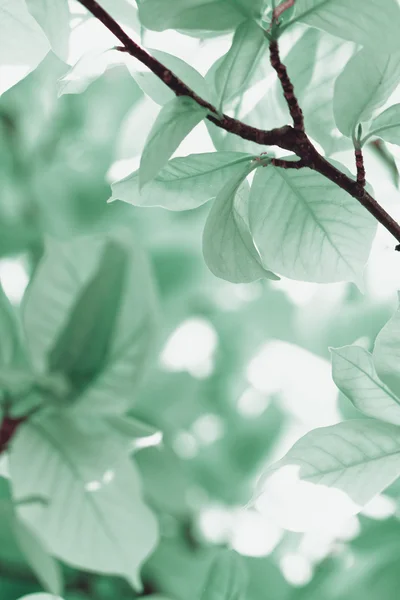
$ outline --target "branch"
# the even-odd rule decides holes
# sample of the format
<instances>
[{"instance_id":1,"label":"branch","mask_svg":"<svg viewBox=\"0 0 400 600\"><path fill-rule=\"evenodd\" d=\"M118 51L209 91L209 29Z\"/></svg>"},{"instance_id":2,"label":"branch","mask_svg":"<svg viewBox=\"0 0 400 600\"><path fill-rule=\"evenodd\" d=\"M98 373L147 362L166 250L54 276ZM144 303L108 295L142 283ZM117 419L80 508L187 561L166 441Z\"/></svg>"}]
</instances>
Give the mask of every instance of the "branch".
<instances>
[{"instance_id":1,"label":"branch","mask_svg":"<svg viewBox=\"0 0 400 600\"><path fill-rule=\"evenodd\" d=\"M272 62L278 73L281 83L285 85L286 93L295 126L294 128L288 125L270 130L257 129L224 114L220 117L210 115L206 118L217 126L246 140L254 142L260 145L275 145L295 153L302 160L304 165L318 172L333 182L357 200L400 242L400 226L376 201L361 185L340 171L320 155L304 132L303 117L302 112L293 93L293 87L287 74L286 68L280 61L279 52L276 42L271 42ZM130 38L110 15L94 0L77 0L85 7L111 31L123 45L125 51L142 62L156 75L177 95L189 96L200 105L205 107L217 115L217 109L206 101L198 96L171 71L150 55ZM292 87L288 87L287 80Z\"/></svg>"},{"instance_id":2,"label":"branch","mask_svg":"<svg viewBox=\"0 0 400 600\"><path fill-rule=\"evenodd\" d=\"M365 187L366 182L365 175L365 171L363 153L361 148L356 148L355 150L355 154L357 173L357 182L363 187Z\"/></svg>"},{"instance_id":3,"label":"branch","mask_svg":"<svg viewBox=\"0 0 400 600\"><path fill-rule=\"evenodd\" d=\"M276 167L279 167L285 169L299 169L303 168L308 165L306 163L303 159L301 159L297 161L289 161L289 160L273 158L272 160L271 158L271 164Z\"/></svg>"},{"instance_id":4,"label":"branch","mask_svg":"<svg viewBox=\"0 0 400 600\"><path fill-rule=\"evenodd\" d=\"M289 111L294 123L294 129L300 131L304 131L304 120L302 111L294 92L294 88L287 72L286 66L281 61L279 51L278 42L274 40L270 42L270 61L272 66L276 71L282 87L285 99L288 105Z\"/></svg>"}]
</instances>

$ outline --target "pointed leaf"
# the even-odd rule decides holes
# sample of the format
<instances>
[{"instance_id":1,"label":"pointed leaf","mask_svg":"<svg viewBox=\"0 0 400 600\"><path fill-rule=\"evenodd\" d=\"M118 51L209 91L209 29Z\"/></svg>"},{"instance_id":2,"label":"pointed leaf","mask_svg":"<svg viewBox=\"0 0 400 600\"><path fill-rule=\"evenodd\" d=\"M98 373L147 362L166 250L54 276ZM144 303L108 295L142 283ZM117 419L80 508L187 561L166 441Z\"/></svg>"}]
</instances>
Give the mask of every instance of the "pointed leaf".
<instances>
[{"instance_id":1,"label":"pointed leaf","mask_svg":"<svg viewBox=\"0 0 400 600\"><path fill-rule=\"evenodd\" d=\"M164 106L158 116L151 130L142 153L140 167L139 178L141 186L155 177L164 166L183 140L190 132L190 131L204 119L208 112L205 108L198 106L191 98L185 97L177 97Z\"/></svg>"},{"instance_id":2,"label":"pointed leaf","mask_svg":"<svg viewBox=\"0 0 400 600\"><path fill-rule=\"evenodd\" d=\"M399 398L400 394L400 308L398 308L391 318L381 330L376 338L373 353L373 357L376 370L379 376L391 389Z\"/></svg>"},{"instance_id":3,"label":"pointed leaf","mask_svg":"<svg viewBox=\"0 0 400 600\"><path fill-rule=\"evenodd\" d=\"M24 0L0 0L0 95L17 83L38 66L50 49L50 45L41 28L29 12Z\"/></svg>"},{"instance_id":4,"label":"pointed leaf","mask_svg":"<svg viewBox=\"0 0 400 600\"><path fill-rule=\"evenodd\" d=\"M185 157L179 157L171 160L160 172L156 177L143 188L139 190L139 171L134 172L123 179L112 184L112 196L110 200L121 200L139 206L159 206L171 210L188 210L196 208L216 196L223 186L237 174L243 170L243 163L252 161L252 155L230 152L195 154Z\"/></svg>"},{"instance_id":5,"label":"pointed leaf","mask_svg":"<svg viewBox=\"0 0 400 600\"><path fill-rule=\"evenodd\" d=\"M110 233L79 238L66 243L49 242L44 256L27 291L23 306L23 317L27 340L33 360L38 370L47 373L48 369L67 377L71 392L66 396L78 412L116 413L125 411L133 402L135 393L151 354L156 331L157 315L152 275L146 258L141 249L137 247L130 232L124 229L118 229Z\"/></svg>"},{"instance_id":6,"label":"pointed leaf","mask_svg":"<svg viewBox=\"0 0 400 600\"><path fill-rule=\"evenodd\" d=\"M280 274L293 279L322 283L342 281L352 281L359 282L363 268L367 260L376 230L376 223L369 213L356 201L345 192L319 174L307 168L296 170L275 168L270 166L257 169L253 182L250 197L250 228L263 261Z\"/></svg>"},{"instance_id":7,"label":"pointed leaf","mask_svg":"<svg viewBox=\"0 0 400 600\"><path fill-rule=\"evenodd\" d=\"M332 373L334 381L338 388L350 399L354 406L366 415L400 426L400 401L383 382L379 379L374 366L372 355L363 348L354 345L340 348L332 349Z\"/></svg>"},{"instance_id":8,"label":"pointed leaf","mask_svg":"<svg viewBox=\"0 0 400 600\"><path fill-rule=\"evenodd\" d=\"M68 57L69 47L70 25L70 13L68 4L68 0L27 0L28 9L32 15L42 28L48 39L54 52L61 60L66 61Z\"/></svg>"},{"instance_id":9,"label":"pointed leaf","mask_svg":"<svg viewBox=\"0 0 400 600\"><path fill-rule=\"evenodd\" d=\"M13 495L17 502L31 496L40 495L48 499L47 503L19 504L16 510L54 555L65 562L80 569L124 576L135 588L141 589L139 571L142 564L155 547L157 536L157 526L153 515L143 502L140 481L134 464L122 456L120 443L115 437L80 431L72 420L59 417L42 418L22 425L13 439L9 456Z\"/></svg>"},{"instance_id":10,"label":"pointed leaf","mask_svg":"<svg viewBox=\"0 0 400 600\"><path fill-rule=\"evenodd\" d=\"M19 519L15 518L13 524L14 533L19 547L24 555L28 563L37 577L43 588L53 595L60 595L63 590L62 572L60 567L56 560L50 555L38 536L34 534L29 525Z\"/></svg>"},{"instance_id":11,"label":"pointed leaf","mask_svg":"<svg viewBox=\"0 0 400 600\"><path fill-rule=\"evenodd\" d=\"M333 426L320 428L311 431L294 444L285 457L269 469L266 476L285 466L292 465L300 466L299 476L302 480L341 490L347 494L353 502L361 507L396 480L400 474L400 427L371 419L354 419Z\"/></svg>"},{"instance_id":12,"label":"pointed leaf","mask_svg":"<svg viewBox=\"0 0 400 600\"><path fill-rule=\"evenodd\" d=\"M398 32L400 28L400 8L395 0L385 0L384 6L381 0L368 0L367 9L365 0L296 0L295 7L295 20L299 20L311 26L319 28L339 37L368 47L372 47L378 52L386 51L390 52L398 49Z\"/></svg>"},{"instance_id":13,"label":"pointed leaf","mask_svg":"<svg viewBox=\"0 0 400 600\"><path fill-rule=\"evenodd\" d=\"M248 20L241 24L236 31L233 40L231 47L220 63L214 74L214 79L217 98L216 103L217 107L221 109L232 97L236 96L241 89L245 87L251 76L254 68L258 63L261 57L268 51L266 38L263 30L253 20Z\"/></svg>"},{"instance_id":14,"label":"pointed leaf","mask_svg":"<svg viewBox=\"0 0 400 600\"><path fill-rule=\"evenodd\" d=\"M345 68L336 81L334 93L334 109L335 119L338 129L345 135L351 138L358 124L369 121L375 111L383 105L400 82L400 53L387 55L368 49L361 49L347 64Z\"/></svg>"},{"instance_id":15,"label":"pointed leaf","mask_svg":"<svg viewBox=\"0 0 400 600\"><path fill-rule=\"evenodd\" d=\"M247 217L248 185L245 179L250 167L246 166L240 174L226 184L215 200L207 219L203 234L203 252L205 260L209 268L216 276L234 283L248 283L264 277L272 279L278 279L275 275L263 267L259 256L255 247L248 228Z\"/></svg>"},{"instance_id":16,"label":"pointed leaf","mask_svg":"<svg viewBox=\"0 0 400 600\"><path fill-rule=\"evenodd\" d=\"M370 131L367 136L369 139L372 135L379 137L388 142L395 144L400 145L400 104L395 104L387 109L373 120L370 126Z\"/></svg>"}]
</instances>

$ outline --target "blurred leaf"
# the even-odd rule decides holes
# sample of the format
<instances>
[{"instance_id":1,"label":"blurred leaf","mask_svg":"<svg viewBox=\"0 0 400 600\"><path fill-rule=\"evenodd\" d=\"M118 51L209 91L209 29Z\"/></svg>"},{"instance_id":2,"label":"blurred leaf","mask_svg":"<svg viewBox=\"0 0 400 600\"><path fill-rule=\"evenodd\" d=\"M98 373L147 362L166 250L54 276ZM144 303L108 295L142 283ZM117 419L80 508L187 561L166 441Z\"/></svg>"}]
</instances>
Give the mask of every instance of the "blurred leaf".
<instances>
[{"instance_id":1,"label":"blurred leaf","mask_svg":"<svg viewBox=\"0 0 400 600\"><path fill-rule=\"evenodd\" d=\"M193 154L186 157L180 157L170 160L156 177L143 188L139 190L139 171L134 172L123 179L112 184L112 196L110 200L121 200L139 206L159 206L171 210L187 210L196 208L207 201L215 197L224 185L237 173L243 171L243 163L251 161L252 155L229 152L224 153L213 153Z\"/></svg>"},{"instance_id":2,"label":"blurred leaf","mask_svg":"<svg viewBox=\"0 0 400 600\"><path fill-rule=\"evenodd\" d=\"M139 176L140 186L154 179L159 172L165 165L171 156L175 151L191 130L203 120L207 114L208 110L197 105L191 98L181 96L174 99L164 106L158 116L151 130L142 153L141 158Z\"/></svg>"},{"instance_id":3,"label":"blurred leaf","mask_svg":"<svg viewBox=\"0 0 400 600\"><path fill-rule=\"evenodd\" d=\"M332 372L334 381L340 390L351 400L355 407L368 416L382 420L400 426L400 401L379 378L376 373L372 355L363 348L355 345L341 348L331 349L332 355Z\"/></svg>"},{"instance_id":4,"label":"blurred leaf","mask_svg":"<svg viewBox=\"0 0 400 600\"><path fill-rule=\"evenodd\" d=\"M250 194L250 228L253 234L255 244L259 250L263 261L280 274L298 280L323 283L342 281L353 281L359 283L363 268L368 258L371 246L376 230L376 224L368 212L345 192L319 174L306 168L298 170L286 170L269 165L256 171Z\"/></svg>"},{"instance_id":5,"label":"blurred leaf","mask_svg":"<svg viewBox=\"0 0 400 600\"><path fill-rule=\"evenodd\" d=\"M108 425L114 430L130 442L130 448L133 450L159 445L162 440L162 433L157 428L130 416L110 415L106 420Z\"/></svg>"},{"instance_id":6,"label":"blurred leaf","mask_svg":"<svg viewBox=\"0 0 400 600\"><path fill-rule=\"evenodd\" d=\"M381 107L387 100L399 83L400 79L399 53L387 55L363 48L359 53L352 57L336 81L334 93L334 110L336 125L341 132L349 138L353 135L358 124L369 121L375 110ZM400 6L399 8L399 21L400 19Z\"/></svg>"},{"instance_id":7,"label":"blurred leaf","mask_svg":"<svg viewBox=\"0 0 400 600\"><path fill-rule=\"evenodd\" d=\"M28 563L37 577L41 584L50 594L59 595L63 592L63 584L61 568L56 561L48 552L38 537L31 531L29 526L19 519L14 518L13 526L16 540Z\"/></svg>"},{"instance_id":8,"label":"blurred leaf","mask_svg":"<svg viewBox=\"0 0 400 600\"><path fill-rule=\"evenodd\" d=\"M20 504L17 508L18 515L27 522L54 555L69 564L82 569L122 575L137 589L141 589L139 570L142 563L155 547L157 536L157 526L153 515L142 501L140 481L134 464L127 459L122 459L120 443L112 436L82 434L73 422L60 418L44 418L21 426L13 440L10 455L10 467L14 500L18 501L30 496L40 495L50 499L48 504ZM28 469L31 476L25 477Z\"/></svg>"},{"instance_id":9,"label":"blurred leaf","mask_svg":"<svg viewBox=\"0 0 400 600\"><path fill-rule=\"evenodd\" d=\"M128 255L124 247L112 240L108 240L104 245L98 268L92 277L82 288L71 309L66 322L48 353L48 368L50 373L61 373L65 376L73 391L73 396L80 396L106 368L110 358L110 348L112 344L116 321L122 301L124 284L127 277L128 261Z\"/></svg>"},{"instance_id":10,"label":"blurred leaf","mask_svg":"<svg viewBox=\"0 0 400 600\"><path fill-rule=\"evenodd\" d=\"M66 61L68 57L69 49L70 21L70 16L68 0L27 0L27 5L29 11L41 27L46 35L51 45L52 50L58 55L61 60Z\"/></svg>"},{"instance_id":11,"label":"blurred leaf","mask_svg":"<svg viewBox=\"0 0 400 600\"><path fill-rule=\"evenodd\" d=\"M50 49L49 43L42 30L28 11L24 0L4 0L0 0L0 53L2 61L0 68L0 95L20 81L40 63Z\"/></svg>"},{"instance_id":12,"label":"blurred leaf","mask_svg":"<svg viewBox=\"0 0 400 600\"><path fill-rule=\"evenodd\" d=\"M44 593L36 593L32 594L26 595L18 599L21 600L63 600L61 597L57 596L57 597L52 594Z\"/></svg>"},{"instance_id":13,"label":"blurred leaf","mask_svg":"<svg viewBox=\"0 0 400 600\"><path fill-rule=\"evenodd\" d=\"M267 470L266 477L285 466L296 465L300 466L299 477L303 480L323 486L336 488L346 493L350 499L360 506L363 506L400 476L400 427L370 419L354 419L333 426L314 429L297 441L284 457Z\"/></svg>"},{"instance_id":14,"label":"blurred leaf","mask_svg":"<svg viewBox=\"0 0 400 600\"><path fill-rule=\"evenodd\" d=\"M203 235L203 252L206 263L214 275L221 278L234 283L247 283L265 277L271 279L278 279L274 274L264 268L248 229L247 216L248 185L245 179L251 168L247 164L244 170L225 184L224 188L219 193L212 207L207 219Z\"/></svg>"},{"instance_id":15,"label":"blurred leaf","mask_svg":"<svg viewBox=\"0 0 400 600\"><path fill-rule=\"evenodd\" d=\"M399 367L400 353L400 309L399 307L393 315L377 335L375 342L373 353L373 359L378 376L385 382L398 397L400 393L400 371Z\"/></svg>"},{"instance_id":16,"label":"blurred leaf","mask_svg":"<svg viewBox=\"0 0 400 600\"><path fill-rule=\"evenodd\" d=\"M352 41L365 46L373 48L378 52L395 50L398 46L398 40L397 33L400 27L400 9L395 0L388 0L385 4L385 10L382 12L382 5L380 0L369 0L368 11L365 11L365 0L347 0L344 4L343 0L297 0L295 7L295 21L299 20L313 27L317 27L341 38ZM382 32L386 33L382 39Z\"/></svg>"},{"instance_id":17,"label":"blurred leaf","mask_svg":"<svg viewBox=\"0 0 400 600\"><path fill-rule=\"evenodd\" d=\"M46 253L24 298L23 315L26 334L33 361L41 372L59 369L71 378L81 395L75 398L75 407L78 413L92 412L114 414L125 410L133 403L135 390L141 380L154 343L157 317L155 306L155 296L152 278L146 258L127 230L119 229L102 236L96 235L79 238L67 243L48 242ZM115 260L100 263L102 254L107 247L116 249ZM112 298L120 284L125 287L116 294L122 297ZM84 390L82 377L88 378L88 385ZM67 367L65 351L68 355L69 372L65 371ZM109 288L111 280L115 289Z\"/></svg>"},{"instance_id":18,"label":"blurred leaf","mask_svg":"<svg viewBox=\"0 0 400 600\"><path fill-rule=\"evenodd\" d=\"M237 553L231 550L221 550L216 556L212 564L206 580L201 598L201 600L242 600L245 596L246 582L246 572L243 560Z\"/></svg>"}]
</instances>

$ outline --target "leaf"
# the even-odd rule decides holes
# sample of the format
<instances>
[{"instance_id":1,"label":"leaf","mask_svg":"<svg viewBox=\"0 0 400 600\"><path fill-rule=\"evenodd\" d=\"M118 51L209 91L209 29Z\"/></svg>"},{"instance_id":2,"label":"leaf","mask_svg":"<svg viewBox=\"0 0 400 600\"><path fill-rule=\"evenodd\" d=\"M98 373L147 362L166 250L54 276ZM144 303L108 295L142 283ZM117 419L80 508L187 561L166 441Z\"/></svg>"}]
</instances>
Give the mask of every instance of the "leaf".
<instances>
[{"instance_id":1,"label":"leaf","mask_svg":"<svg viewBox=\"0 0 400 600\"><path fill-rule=\"evenodd\" d=\"M276 168L270 165L256 170L250 194L250 229L263 261L280 274L298 280L323 283L343 281L352 281L360 283L361 274L368 257L376 229L376 223L367 210L346 193L321 175L307 168L297 170ZM343 165L331 162L343 171Z\"/></svg>"},{"instance_id":2,"label":"leaf","mask_svg":"<svg viewBox=\"0 0 400 600\"><path fill-rule=\"evenodd\" d=\"M258 18L261 14L262 0L175 0L167 3L163 0L146 0L139 5L139 17L143 26L154 31L163 31L169 29L223 31L234 29L247 18Z\"/></svg>"},{"instance_id":3,"label":"leaf","mask_svg":"<svg viewBox=\"0 0 400 600\"><path fill-rule=\"evenodd\" d=\"M336 81L334 93L334 111L336 124L339 130L348 137L352 136L358 124L369 121L375 111L385 103L400 81L400 53L388 55L379 53L369 49L361 49L347 64L345 68Z\"/></svg>"},{"instance_id":4,"label":"leaf","mask_svg":"<svg viewBox=\"0 0 400 600\"><path fill-rule=\"evenodd\" d=\"M398 145L400 145L400 104L396 104L391 106L375 118L370 125L370 131L364 140L365 144L366 139L374 136L379 137L388 142Z\"/></svg>"},{"instance_id":5,"label":"leaf","mask_svg":"<svg viewBox=\"0 0 400 600\"><path fill-rule=\"evenodd\" d=\"M43 593L33 593L19 598L19 600L63 600L62 598L58 596L54 596L53 594Z\"/></svg>"},{"instance_id":6,"label":"leaf","mask_svg":"<svg viewBox=\"0 0 400 600\"><path fill-rule=\"evenodd\" d=\"M85 53L58 81L58 96L60 97L64 94L77 94L82 93L88 88L90 84L104 74L108 67L115 62L113 55L109 52L104 50Z\"/></svg>"},{"instance_id":7,"label":"leaf","mask_svg":"<svg viewBox=\"0 0 400 600\"><path fill-rule=\"evenodd\" d=\"M400 391L400 308L398 308L391 318L381 330L378 334L375 341L373 352L373 358L376 370L378 375L387 386L399 397Z\"/></svg>"},{"instance_id":8,"label":"leaf","mask_svg":"<svg viewBox=\"0 0 400 600\"><path fill-rule=\"evenodd\" d=\"M292 465L300 466L299 477L303 480L316 484L339 489L346 493L352 501L362 506L395 481L400 474L400 427L370 419L353 419L331 426L312 430L294 444L283 459L273 465L266 473L266 477L285 466Z\"/></svg>"},{"instance_id":9,"label":"leaf","mask_svg":"<svg viewBox=\"0 0 400 600\"><path fill-rule=\"evenodd\" d=\"M200 97L213 104L213 95L206 81L198 71L181 59L177 57L162 51L148 48L147 52L163 64L166 68L170 70ZM162 80L153 73L149 71L144 71L136 69L137 61L128 55L126 64L132 76L145 94L158 104L163 105L175 98L175 95Z\"/></svg>"},{"instance_id":10,"label":"leaf","mask_svg":"<svg viewBox=\"0 0 400 600\"><path fill-rule=\"evenodd\" d=\"M220 63L214 74L214 80L217 98L216 105L221 110L225 103L238 94L242 88L245 88L263 54L268 51L266 38L263 30L253 20L247 20L238 27L235 33L231 47Z\"/></svg>"},{"instance_id":11,"label":"leaf","mask_svg":"<svg viewBox=\"0 0 400 600\"><path fill-rule=\"evenodd\" d=\"M47 374L49 369L66 374L71 379L78 393L73 404L74 410L80 413L92 412L110 414L123 412L132 405L137 387L140 382L151 354L156 332L157 316L153 278L146 258L127 229L116 229L106 234L81 237L66 243L48 242L45 254L26 293L23 305L23 318L27 341L37 371ZM112 255L103 254L106 248L114 248ZM107 272L111 266L114 273ZM111 289L111 280L116 289ZM116 288L123 285L123 291Z\"/></svg>"},{"instance_id":12,"label":"leaf","mask_svg":"<svg viewBox=\"0 0 400 600\"><path fill-rule=\"evenodd\" d=\"M112 196L110 201L121 200L139 206L159 206L171 210L188 210L196 208L216 196L223 186L237 174L243 170L243 163L251 161L253 157L249 154L229 152L196 154L185 157L180 157L170 160L156 177L143 188L139 190L139 171L134 172L123 179L112 184Z\"/></svg>"},{"instance_id":13,"label":"leaf","mask_svg":"<svg viewBox=\"0 0 400 600\"><path fill-rule=\"evenodd\" d=\"M264 268L253 242L248 228L247 217L247 210L248 188L247 182L242 183L249 172L248 164L240 174L227 183L219 193L211 209L206 222L203 234L203 253L207 265L214 275L234 283L248 283L261 278L278 279L275 275Z\"/></svg>"},{"instance_id":14,"label":"leaf","mask_svg":"<svg viewBox=\"0 0 400 600\"><path fill-rule=\"evenodd\" d=\"M36 21L28 11L24 0L0 0L0 95L17 83L38 66L50 49L49 42Z\"/></svg>"},{"instance_id":15,"label":"leaf","mask_svg":"<svg viewBox=\"0 0 400 600\"><path fill-rule=\"evenodd\" d=\"M152 180L166 164L168 160L191 130L203 120L208 113L207 109L199 106L190 98L181 96L174 99L164 106L160 112L151 130L142 153L139 174L140 187Z\"/></svg>"},{"instance_id":16,"label":"leaf","mask_svg":"<svg viewBox=\"0 0 400 600\"><path fill-rule=\"evenodd\" d=\"M119 313L129 262L127 253L123 246L112 240L106 240L99 265L94 274L82 288L69 312L68 319L48 352L48 368L50 373L63 373L75 396L82 394L93 382L106 367L107 363L110 359L110 350L117 317Z\"/></svg>"},{"instance_id":17,"label":"leaf","mask_svg":"<svg viewBox=\"0 0 400 600\"><path fill-rule=\"evenodd\" d=\"M364 46L373 48L378 52L398 50L398 32L400 28L400 8L395 0L385 0L384 6L381 0L368 0L368 10L365 0L296 0L295 7L295 18L292 22L300 20L308 25L321 29L346 40L353 41Z\"/></svg>"},{"instance_id":18,"label":"leaf","mask_svg":"<svg viewBox=\"0 0 400 600\"><path fill-rule=\"evenodd\" d=\"M124 439L126 438L129 442L128 450L132 450L132 451L147 447L156 446L162 442L162 433L156 428L130 416L110 415L106 420L109 427Z\"/></svg>"},{"instance_id":19,"label":"leaf","mask_svg":"<svg viewBox=\"0 0 400 600\"><path fill-rule=\"evenodd\" d=\"M29 11L42 28L48 39L54 52L62 61L68 60L70 28L70 13L68 4L68 0L27 0L27 6Z\"/></svg>"},{"instance_id":20,"label":"leaf","mask_svg":"<svg viewBox=\"0 0 400 600\"><path fill-rule=\"evenodd\" d=\"M241 600L244 596L246 589L247 579L247 575L242 558L235 551L223 549L219 551L213 561L209 570L201 596L201 600Z\"/></svg>"},{"instance_id":21,"label":"leaf","mask_svg":"<svg viewBox=\"0 0 400 600\"><path fill-rule=\"evenodd\" d=\"M15 518L13 522L14 533L19 547L26 558L28 563L37 577L43 588L53 595L60 595L63 590L62 572L59 565L56 561L48 552L40 540L22 520Z\"/></svg>"},{"instance_id":22,"label":"leaf","mask_svg":"<svg viewBox=\"0 0 400 600\"><path fill-rule=\"evenodd\" d=\"M27 363L27 359L21 336L20 328L15 315L14 310L9 301L0 283L0 336L1 340L0 349L0 387L1 385L3 371L6 374L8 370L3 370L4 367L11 367L25 366Z\"/></svg>"},{"instance_id":23,"label":"leaf","mask_svg":"<svg viewBox=\"0 0 400 600\"><path fill-rule=\"evenodd\" d=\"M57 417L43 418L23 424L13 439L9 456L13 495L17 502L27 497L39 495L48 499L48 503L20 504L17 508L18 515L27 523L54 555L71 566L85 570L123 576L137 589L141 589L139 570L144 561L154 549L157 539L157 526L153 515L143 502L140 481L136 468L130 460L121 458L121 446L114 436L83 433L69 419Z\"/></svg>"},{"instance_id":24,"label":"leaf","mask_svg":"<svg viewBox=\"0 0 400 600\"><path fill-rule=\"evenodd\" d=\"M376 372L371 354L361 347L354 345L340 348L332 349L332 371L333 379L338 388L350 399L354 406L366 415L400 426L400 401L379 378Z\"/></svg>"}]
</instances>

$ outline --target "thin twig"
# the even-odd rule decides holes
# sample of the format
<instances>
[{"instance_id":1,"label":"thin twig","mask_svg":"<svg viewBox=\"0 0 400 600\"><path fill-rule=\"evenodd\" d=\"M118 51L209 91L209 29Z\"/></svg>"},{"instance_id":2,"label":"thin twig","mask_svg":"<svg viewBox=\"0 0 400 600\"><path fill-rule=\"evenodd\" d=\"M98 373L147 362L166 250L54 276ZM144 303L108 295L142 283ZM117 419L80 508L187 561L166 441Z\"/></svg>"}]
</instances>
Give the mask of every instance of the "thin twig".
<instances>
[{"instance_id":1,"label":"thin twig","mask_svg":"<svg viewBox=\"0 0 400 600\"><path fill-rule=\"evenodd\" d=\"M285 169L299 169L303 168L307 165L303 159L301 159L297 161L289 161L289 160L273 158L272 160L271 158L271 164L276 167L279 167Z\"/></svg>"},{"instance_id":2,"label":"thin twig","mask_svg":"<svg viewBox=\"0 0 400 600\"><path fill-rule=\"evenodd\" d=\"M295 130L304 132L304 120L302 111L294 92L294 88L289 76L285 65L281 62L278 44L276 40L270 41L270 61L272 66L276 71L282 87L283 93L289 109L290 114L293 120Z\"/></svg>"},{"instance_id":3,"label":"thin twig","mask_svg":"<svg viewBox=\"0 0 400 600\"><path fill-rule=\"evenodd\" d=\"M365 174L364 160L363 153L361 148L355 148L355 154L357 173L357 180L358 184L364 187L366 183Z\"/></svg>"}]
</instances>

